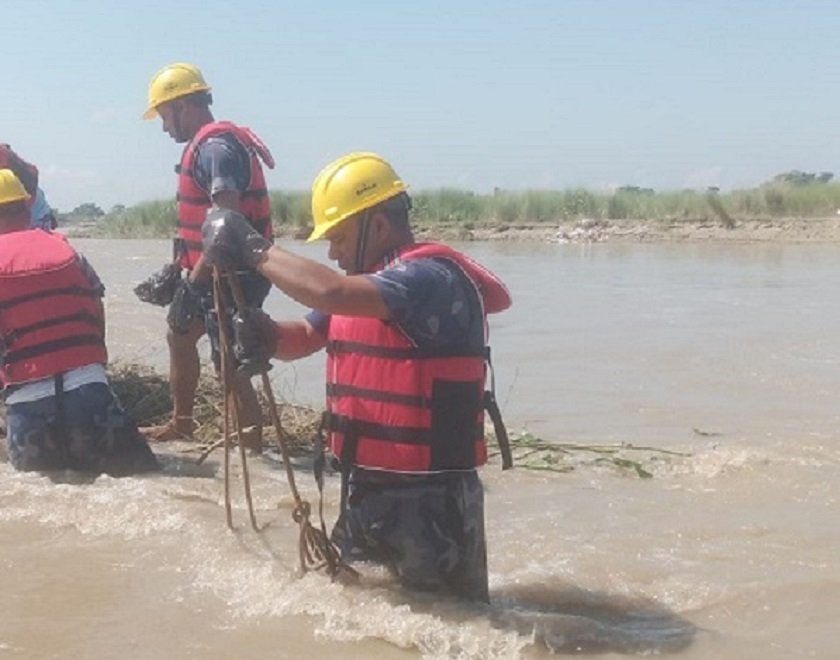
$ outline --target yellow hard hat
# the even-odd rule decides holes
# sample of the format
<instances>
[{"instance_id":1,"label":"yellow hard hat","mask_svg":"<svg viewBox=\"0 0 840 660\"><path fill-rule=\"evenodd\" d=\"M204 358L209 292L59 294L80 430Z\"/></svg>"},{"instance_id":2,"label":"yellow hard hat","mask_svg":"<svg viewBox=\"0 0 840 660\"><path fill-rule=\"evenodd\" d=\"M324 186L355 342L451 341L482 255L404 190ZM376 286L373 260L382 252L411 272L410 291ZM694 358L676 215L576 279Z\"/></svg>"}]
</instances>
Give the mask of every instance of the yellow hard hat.
<instances>
[{"instance_id":1,"label":"yellow hard hat","mask_svg":"<svg viewBox=\"0 0 840 660\"><path fill-rule=\"evenodd\" d=\"M206 83L200 70L194 65L187 63L174 63L163 68L154 75L149 85L148 96L148 107L143 115L143 119L150 119L156 116L158 106L173 99L201 91L207 91L211 89Z\"/></svg>"},{"instance_id":2,"label":"yellow hard hat","mask_svg":"<svg viewBox=\"0 0 840 660\"><path fill-rule=\"evenodd\" d=\"M406 191L408 187L399 177L390 164L377 154L368 152L354 152L337 159L325 167L317 176L312 187L312 210L314 229L306 241L313 241L321 237L330 229L349 217Z\"/></svg>"},{"instance_id":3,"label":"yellow hard hat","mask_svg":"<svg viewBox=\"0 0 840 660\"><path fill-rule=\"evenodd\" d=\"M18 201L24 201L29 199L29 196L21 182L11 169L0 169L0 204L6 204Z\"/></svg>"}]
</instances>

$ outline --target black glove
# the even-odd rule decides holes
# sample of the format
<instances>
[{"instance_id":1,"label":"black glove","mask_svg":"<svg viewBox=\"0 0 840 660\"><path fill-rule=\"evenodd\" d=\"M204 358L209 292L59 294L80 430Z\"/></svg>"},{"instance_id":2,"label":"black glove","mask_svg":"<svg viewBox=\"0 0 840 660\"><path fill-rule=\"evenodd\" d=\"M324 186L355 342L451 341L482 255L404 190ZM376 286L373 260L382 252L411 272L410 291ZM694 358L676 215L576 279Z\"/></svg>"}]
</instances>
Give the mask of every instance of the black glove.
<instances>
[{"instance_id":1,"label":"black glove","mask_svg":"<svg viewBox=\"0 0 840 660\"><path fill-rule=\"evenodd\" d=\"M243 314L238 313L233 317L234 339L234 354L239 365L238 370L249 375L265 372L270 368L270 359L274 357L279 339L279 329L276 324L265 312L257 308L247 309Z\"/></svg>"},{"instance_id":2,"label":"black glove","mask_svg":"<svg viewBox=\"0 0 840 660\"><path fill-rule=\"evenodd\" d=\"M256 231L243 215L232 210L214 207L208 213L202 227L203 249L208 264L236 270L245 267L255 268L265 253L273 243Z\"/></svg>"},{"instance_id":3,"label":"black glove","mask_svg":"<svg viewBox=\"0 0 840 660\"><path fill-rule=\"evenodd\" d=\"M188 277L179 281L175 290L167 315L167 321L171 330L177 334L184 334L188 331L193 320L202 316L201 302L202 292L199 287L191 283Z\"/></svg>"},{"instance_id":4,"label":"black glove","mask_svg":"<svg viewBox=\"0 0 840 660\"><path fill-rule=\"evenodd\" d=\"M161 270L151 275L145 280L134 287L134 292L141 301L160 306L166 306L172 303L175 293L181 282L181 267L176 263L170 263L163 266Z\"/></svg>"}]
</instances>

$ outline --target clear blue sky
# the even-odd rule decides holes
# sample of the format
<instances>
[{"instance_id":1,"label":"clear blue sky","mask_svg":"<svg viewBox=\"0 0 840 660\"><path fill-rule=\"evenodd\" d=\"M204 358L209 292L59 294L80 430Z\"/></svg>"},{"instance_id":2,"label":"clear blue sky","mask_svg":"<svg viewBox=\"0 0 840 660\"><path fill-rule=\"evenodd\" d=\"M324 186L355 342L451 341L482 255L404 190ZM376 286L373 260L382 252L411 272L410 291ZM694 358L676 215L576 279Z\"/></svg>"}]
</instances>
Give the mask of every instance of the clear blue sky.
<instances>
[{"instance_id":1,"label":"clear blue sky","mask_svg":"<svg viewBox=\"0 0 840 660\"><path fill-rule=\"evenodd\" d=\"M749 0L509 0L388 1L174 0L2 0L3 43L6 51L0 137L40 167L49 202L63 211L90 200L105 208L173 195L179 147L161 132L159 120L141 121L149 79L161 66L178 60L197 63L214 89L214 115L250 126L266 140L279 164L267 177L271 188L306 189L322 165L349 150L377 150L387 157L414 189L451 186L474 190L585 187L596 189L628 184L664 189L718 185L725 189L755 185L787 169L840 172L840 60L840 2Z\"/></svg>"}]
</instances>

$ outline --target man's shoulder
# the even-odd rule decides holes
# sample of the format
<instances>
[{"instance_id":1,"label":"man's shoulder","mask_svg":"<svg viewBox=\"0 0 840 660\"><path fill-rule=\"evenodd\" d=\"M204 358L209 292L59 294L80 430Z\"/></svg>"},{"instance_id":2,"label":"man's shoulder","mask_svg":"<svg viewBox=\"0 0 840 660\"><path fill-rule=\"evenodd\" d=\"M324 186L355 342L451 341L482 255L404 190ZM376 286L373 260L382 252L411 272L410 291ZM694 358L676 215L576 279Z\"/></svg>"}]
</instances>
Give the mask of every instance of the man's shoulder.
<instances>
[{"instance_id":1,"label":"man's shoulder","mask_svg":"<svg viewBox=\"0 0 840 660\"><path fill-rule=\"evenodd\" d=\"M457 266L448 259L436 256L423 256L404 260L398 259L388 264L375 274L387 279L398 280L404 283L415 283L421 287L449 286L460 271Z\"/></svg>"},{"instance_id":2,"label":"man's shoulder","mask_svg":"<svg viewBox=\"0 0 840 660\"><path fill-rule=\"evenodd\" d=\"M224 132L214 133L209 135L200 141L196 147L199 156L206 154L218 155L229 154L241 154L248 155L245 147L234 133L230 131L222 131Z\"/></svg>"},{"instance_id":3,"label":"man's shoulder","mask_svg":"<svg viewBox=\"0 0 840 660\"><path fill-rule=\"evenodd\" d=\"M196 183L203 189L209 193L214 193L221 189L244 189L248 184L250 177L250 156L243 144L231 133L219 133L209 137L200 144L196 150L194 176ZM222 179L231 179L220 188L218 183Z\"/></svg>"}]
</instances>

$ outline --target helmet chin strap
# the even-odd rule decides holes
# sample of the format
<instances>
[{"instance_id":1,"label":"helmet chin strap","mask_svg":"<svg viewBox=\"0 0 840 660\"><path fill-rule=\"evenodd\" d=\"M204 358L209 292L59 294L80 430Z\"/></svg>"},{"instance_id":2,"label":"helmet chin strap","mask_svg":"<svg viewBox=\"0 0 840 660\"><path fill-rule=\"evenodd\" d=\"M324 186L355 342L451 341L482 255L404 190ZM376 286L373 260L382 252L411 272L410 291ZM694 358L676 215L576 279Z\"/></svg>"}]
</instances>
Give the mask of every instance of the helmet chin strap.
<instances>
[{"instance_id":1,"label":"helmet chin strap","mask_svg":"<svg viewBox=\"0 0 840 660\"><path fill-rule=\"evenodd\" d=\"M172 117L176 140L180 140L184 137L181 120L183 107L177 100L173 107L173 113Z\"/></svg>"},{"instance_id":2,"label":"helmet chin strap","mask_svg":"<svg viewBox=\"0 0 840 660\"><path fill-rule=\"evenodd\" d=\"M365 262L365 254L367 246L368 235L370 214L370 210L368 209L363 212L360 222L357 239L354 270L354 274L360 274L364 272Z\"/></svg>"}]
</instances>

